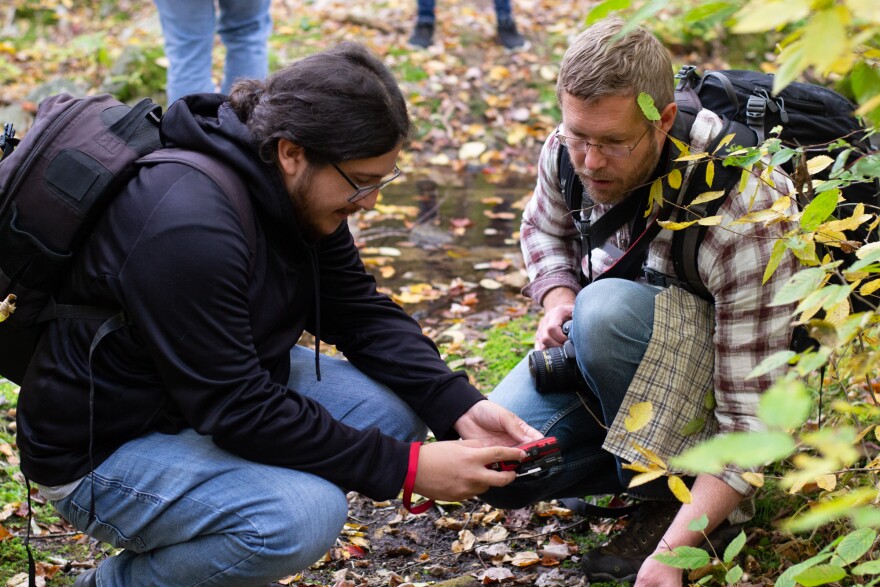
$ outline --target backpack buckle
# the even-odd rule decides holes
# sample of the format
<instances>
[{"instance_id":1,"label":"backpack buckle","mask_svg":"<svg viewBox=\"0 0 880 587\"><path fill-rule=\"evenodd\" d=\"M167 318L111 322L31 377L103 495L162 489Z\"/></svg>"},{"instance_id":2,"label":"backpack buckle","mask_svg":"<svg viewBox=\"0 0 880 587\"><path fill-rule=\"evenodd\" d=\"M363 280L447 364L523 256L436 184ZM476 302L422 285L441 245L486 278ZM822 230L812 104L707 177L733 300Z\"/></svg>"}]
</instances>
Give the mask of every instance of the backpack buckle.
<instances>
[{"instance_id":1,"label":"backpack buckle","mask_svg":"<svg viewBox=\"0 0 880 587\"><path fill-rule=\"evenodd\" d=\"M745 111L747 125L757 134L759 142L763 142L764 138L764 120L767 107L768 101L765 97L758 95L753 95L748 98Z\"/></svg>"},{"instance_id":2,"label":"backpack buckle","mask_svg":"<svg viewBox=\"0 0 880 587\"><path fill-rule=\"evenodd\" d=\"M696 66L692 65L683 65L675 75L675 79L679 80L676 87L676 90L681 90L688 85L690 85L691 80L695 78L699 78Z\"/></svg>"}]
</instances>

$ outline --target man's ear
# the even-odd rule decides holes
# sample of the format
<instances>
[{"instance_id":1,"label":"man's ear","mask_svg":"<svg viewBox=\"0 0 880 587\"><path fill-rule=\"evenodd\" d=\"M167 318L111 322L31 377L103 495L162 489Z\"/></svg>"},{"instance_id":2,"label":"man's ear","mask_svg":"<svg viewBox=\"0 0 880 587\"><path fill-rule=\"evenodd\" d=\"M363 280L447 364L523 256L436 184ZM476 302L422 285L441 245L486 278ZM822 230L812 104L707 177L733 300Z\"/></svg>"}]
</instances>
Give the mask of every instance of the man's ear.
<instances>
[{"instance_id":1,"label":"man's ear","mask_svg":"<svg viewBox=\"0 0 880 587\"><path fill-rule=\"evenodd\" d=\"M660 114L659 128L661 128L664 132L668 134L672 127L677 113L677 105L675 102L671 102L664 108Z\"/></svg>"},{"instance_id":2,"label":"man's ear","mask_svg":"<svg viewBox=\"0 0 880 587\"><path fill-rule=\"evenodd\" d=\"M307 166L304 149L300 146L282 137L278 142L277 147L278 163L285 176L292 178L297 177Z\"/></svg>"}]
</instances>

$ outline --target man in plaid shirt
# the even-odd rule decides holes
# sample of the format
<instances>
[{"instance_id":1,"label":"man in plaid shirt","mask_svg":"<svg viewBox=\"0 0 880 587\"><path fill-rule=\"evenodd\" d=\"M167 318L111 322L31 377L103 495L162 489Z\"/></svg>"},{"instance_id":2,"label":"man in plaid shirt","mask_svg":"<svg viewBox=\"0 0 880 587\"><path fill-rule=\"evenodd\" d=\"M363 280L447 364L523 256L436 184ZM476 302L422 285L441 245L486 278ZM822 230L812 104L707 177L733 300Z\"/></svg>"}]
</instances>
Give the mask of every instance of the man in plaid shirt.
<instances>
[{"instance_id":1,"label":"man in plaid shirt","mask_svg":"<svg viewBox=\"0 0 880 587\"><path fill-rule=\"evenodd\" d=\"M634 442L666 459L716 434L761 429L756 414L759 396L780 372L749 379L748 374L766 357L789 346L791 306L769 306L775 294L797 269L796 259L787 253L766 285L761 282L774 242L790 228L789 224L731 223L749 212L766 209L792 188L787 178L774 173L771 184L752 176L741 193L737 182L718 211L723 223L708 230L697 259L700 277L714 300L710 303L677 287L664 288L646 282L644 275L634 280L615 278L599 279L582 288L582 275L599 276L635 241L629 222L593 251L583 251L572 213L595 221L637 189L664 174L670 141L666 138L678 114L673 95L672 67L667 51L653 35L639 28L614 41L624 22L613 18L591 26L575 40L563 59L557 87L563 122L546 141L541 151L536 189L524 213L521 232L522 248L531 282L523 291L545 310L536 335L536 349L559 347L569 338L561 328L569 319L576 363L589 389L580 394L568 389L538 392L524 359L490 396L546 435L558 438L565 462L538 479L525 477L483 496L490 504L517 508L541 499L626 492L631 496L655 502L639 509L624 531L605 546L586 553L581 565L591 580L634 580L637 585L681 585L682 573L651 558L652 554L684 545L700 545L702 534L688 530L688 523L706 513L715 536L733 538L730 530L750 518L753 489L736 469L692 479L692 503L683 505L674 498L664 478L627 490L633 472L621 468L621 463L646 460L633 447ZM571 212L566 203L559 173L559 149L565 144L591 207ZM664 230L650 243L645 264L647 275L676 275L671 254L672 231ZM701 110L690 131L690 152L701 152L721 132L722 120L712 112ZM655 413L648 427L629 434L622 425L630 405L646 401L652 404ZM647 121L636 100L641 91L651 95L660 114L658 122ZM705 425L698 431L684 429L701 418ZM714 393L715 409L705 399Z\"/></svg>"}]
</instances>

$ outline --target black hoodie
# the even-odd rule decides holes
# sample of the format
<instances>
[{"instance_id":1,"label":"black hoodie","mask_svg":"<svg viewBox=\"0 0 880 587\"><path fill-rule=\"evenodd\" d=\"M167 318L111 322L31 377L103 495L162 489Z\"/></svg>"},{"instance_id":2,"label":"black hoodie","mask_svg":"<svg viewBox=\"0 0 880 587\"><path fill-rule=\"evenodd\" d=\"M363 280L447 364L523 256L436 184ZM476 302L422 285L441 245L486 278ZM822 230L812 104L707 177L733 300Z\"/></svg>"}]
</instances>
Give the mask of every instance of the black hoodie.
<instances>
[{"instance_id":1,"label":"black hoodie","mask_svg":"<svg viewBox=\"0 0 880 587\"><path fill-rule=\"evenodd\" d=\"M246 183L258 223L256 243L249 243L233 204L209 177L183 164L165 163L142 169L112 203L78 256L60 301L124 309L130 325L105 337L92 357L94 438L91 454L95 467L124 443L154 430L171 434L188 427L211 437L221 448L251 460L310 472L376 499L393 498L401 488L406 471L409 447L374 430L359 431L335 421L322 406L286 387L290 370L289 352L304 330L319 332L323 340L336 346L360 371L392 388L441 439L455 438L454 422L482 397L462 373L451 373L415 321L376 288L375 280L367 274L345 223L333 234L310 246L299 236L292 206L277 166L261 161L248 131L220 95L202 94L177 101L161 121L165 145L204 152L231 166ZM18 441L24 474L37 483L53 486L71 482L89 473L89 348L99 321L60 319L49 324L22 385L18 409Z\"/></svg>"}]
</instances>

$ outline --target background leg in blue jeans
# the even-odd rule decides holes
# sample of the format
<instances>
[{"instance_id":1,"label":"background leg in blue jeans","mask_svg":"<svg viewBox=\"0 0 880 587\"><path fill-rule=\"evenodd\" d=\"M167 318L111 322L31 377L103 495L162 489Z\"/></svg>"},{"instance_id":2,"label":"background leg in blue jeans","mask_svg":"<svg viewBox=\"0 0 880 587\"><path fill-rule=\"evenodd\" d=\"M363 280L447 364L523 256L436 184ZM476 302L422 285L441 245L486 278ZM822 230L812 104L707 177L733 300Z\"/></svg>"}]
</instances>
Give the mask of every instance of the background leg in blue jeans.
<instances>
[{"instance_id":1,"label":"background leg in blue jeans","mask_svg":"<svg viewBox=\"0 0 880 587\"><path fill-rule=\"evenodd\" d=\"M98 467L93 477L87 477L73 493L53 504L76 528L126 551L105 561L98 569L97 580L100 587L163 587L261 585L307 567L325 553L336 539L348 515L344 490L317 476L299 471L251 462L220 449L210 438L188 429L174 435L152 433L125 444ZM322 402L339 420L358 428L376 427L402 440L423 439L427 428L394 393L363 375L346 361L322 356L322 382L315 382L313 352L296 346L291 352L291 387ZM90 492L94 479L97 519L89 523Z\"/></svg>"},{"instance_id":2,"label":"background leg in blue jeans","mask_svg":"<svg viewBox=\"0 0 880 587\"><path fill-rule=\"evenodd\" d=\"M159 13L163 33L165 50L169 64L166 87L167 99L169 105L182 96L190 93L215 92L211 74L215 26L214 0L154 0Z\"/></svg>"},{"instance_id":3,"label":"background leg in blue jeans","mask_svg":"<svg viewBox=\"0 0 880 587\"><path fill-rule=\"evenodd\" d=\"M265 79L268 74L268 41L272 28L270 9L271 0L219 0L220 11L217 30L226 48L226 54L224 76L221 86L221 93L228 94L236 80L242 78Z\"/></svg>"}]
</instances>

